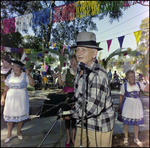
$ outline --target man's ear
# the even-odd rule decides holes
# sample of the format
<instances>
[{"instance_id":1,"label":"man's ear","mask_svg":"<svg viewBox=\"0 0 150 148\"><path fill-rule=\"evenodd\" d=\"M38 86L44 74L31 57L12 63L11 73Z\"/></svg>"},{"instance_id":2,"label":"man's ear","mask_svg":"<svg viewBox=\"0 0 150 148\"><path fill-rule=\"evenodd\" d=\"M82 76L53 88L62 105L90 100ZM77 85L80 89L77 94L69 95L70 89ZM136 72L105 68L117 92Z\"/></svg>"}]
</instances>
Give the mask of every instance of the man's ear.
<instances>
[{"instance_id":1,"label":"man's ear","mask_svg":"<svg viewBox=\"0 0 150 148\"><path fill-rule=\"evenodd\" d=\"M98 51L97 49L93 49L93 58L95 59L97 55Z\"/></svg>"}]
</instances>

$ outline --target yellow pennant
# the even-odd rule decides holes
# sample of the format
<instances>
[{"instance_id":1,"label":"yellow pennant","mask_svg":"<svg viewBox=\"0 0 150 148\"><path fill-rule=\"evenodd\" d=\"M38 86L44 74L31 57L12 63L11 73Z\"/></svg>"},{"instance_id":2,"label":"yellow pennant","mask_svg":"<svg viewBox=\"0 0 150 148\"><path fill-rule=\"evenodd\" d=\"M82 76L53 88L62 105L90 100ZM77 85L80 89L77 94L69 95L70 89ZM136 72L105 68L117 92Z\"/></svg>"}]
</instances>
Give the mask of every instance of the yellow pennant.
<instances>
[{"instance_id":1,"label":"yellow pennant","mask_svg":"<svg viewBox=\"0 0 150 148\"><path fill-rule=\"evenodd\" d=\"M80 11L80 1L79 1L75 3L76 5L76 16L77 18L81 18Z\"/></svg>"},{"instance_id":2,"label":"yellow pennant","mask_svg":"<svg viewBox=\"0 0 150 148\"><path fill-rule=\"evenodd\" d=\"M24 49L24 50L26 54L30 54L31 50L29 49Z\"/></svg>"},{"instance_id":3,"label":"yellow pennant","mask_svg":"<svg viewBox=\"0 0 150 148\"><path fill-rule=\"evenodd\" d=\"M138 47L138 43L140 39L142 30L141 30L134 32L134 33L136 40L137 45Z\"/></svg>"},{"instance_id":4,"label":"yellow pennant","mask_svg":"<svg viewBox=\"0 0 150 148\"><path fill-rule=\"evenodd\" d=\"M145 68L148 68L149 66L150 65L145 65Z\"/></svg>"},{"instance_id":5,"label":"yellow pennant","mask_svg":"<svg viewBox=\"0 0 150 148\"><path fill-rule=\"evenodd\" d=\"M88 16L92 15L93 16L97 14L99 14L100 2L98 4L98 1L79 1L75 3L76 5L76 17L79 18Z\"/></svg>"}]
</instances>

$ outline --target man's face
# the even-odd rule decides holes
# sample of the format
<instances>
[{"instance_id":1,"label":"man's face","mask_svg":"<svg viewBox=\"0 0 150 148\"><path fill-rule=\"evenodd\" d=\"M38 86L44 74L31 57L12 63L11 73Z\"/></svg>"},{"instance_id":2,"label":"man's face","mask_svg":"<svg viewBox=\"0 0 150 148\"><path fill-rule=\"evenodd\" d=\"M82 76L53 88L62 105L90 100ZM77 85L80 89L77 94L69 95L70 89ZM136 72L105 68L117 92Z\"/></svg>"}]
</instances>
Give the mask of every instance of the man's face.
<instances>
[{"instance_id":1,"label":"man's face","mask_svg":"<svg viewBox=\"0 0 150 148\"><path fill-rule=\"evenodd\" d=\"M83 62L85 64L89 66L91 66L91 65L93 62L97 54L97 50L95 49L88 48L84 47L77 47L76 52L77 61L79 62Z\"/></svg>"}]
</instances>

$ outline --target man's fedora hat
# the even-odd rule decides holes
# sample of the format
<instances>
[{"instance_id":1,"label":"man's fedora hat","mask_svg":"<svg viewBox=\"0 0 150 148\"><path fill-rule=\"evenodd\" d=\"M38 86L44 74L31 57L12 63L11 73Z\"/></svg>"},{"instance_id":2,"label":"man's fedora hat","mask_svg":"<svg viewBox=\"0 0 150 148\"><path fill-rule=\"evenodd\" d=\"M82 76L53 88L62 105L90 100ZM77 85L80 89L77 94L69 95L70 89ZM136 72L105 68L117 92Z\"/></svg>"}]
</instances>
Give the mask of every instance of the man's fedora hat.
<instances>
[{"instance_id":1,"label":"man's fedora hat","mask_svg":"<svg viewBox=\"0 0 150 148\"><path fill-rule=\"evenodd\" d=\"M25 66L26 65L21 62L22 61L15 60L11 60L12 62L13 63L21 66Z\"/></svg>"},{"instance_id":2,"label":"man's fedora hat","mask_svg":"<svg viewBox=\"0 0 150 148\"><path fill-rule=\"evenodd\" d=\"M99 50L103 50L103 48L98 47L96 41L96 35L92 32L80 32L77 37L76 44L78 45L74 45L70 46L70 49L73 49L79 47L85 47Z\"/></svg>"}]
</instances>

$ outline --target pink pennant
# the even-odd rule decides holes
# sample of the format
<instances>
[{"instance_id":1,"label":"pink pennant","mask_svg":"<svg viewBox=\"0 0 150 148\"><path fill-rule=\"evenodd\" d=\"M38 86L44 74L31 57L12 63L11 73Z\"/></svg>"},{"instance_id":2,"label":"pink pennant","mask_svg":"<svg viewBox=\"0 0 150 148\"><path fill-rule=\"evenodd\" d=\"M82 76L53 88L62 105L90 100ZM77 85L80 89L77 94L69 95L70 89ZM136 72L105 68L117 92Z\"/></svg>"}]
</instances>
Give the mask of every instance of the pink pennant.
<instances>
[{"instance_id":1,"label":"pink pennant","mask_svg":"<svg viewBox=\"0 0 150 148\"><path fill-rule=\"evenodd\" d=\"M63 52L62 52L64 56L64 54L65 44L64 46L63 44Z\"/></svg>"},{"instance_id":2,"label":"pink pennant","mask_svg":"<svg viewBox=\"0 0 150 148\"><path fill-rule=\"evenodd\" d=\"M54 7L53 10L54 11L53 16L53 24L56 22L60 22L61 20L60 12L62 8L61 7L63 6L57 6L59 7Z\"/></svg>"},{"instance_id":3,"label":"pink pennant","mask_svg":"<svg viewBox=\"0 0 150 148\"><path fill-rule=\"evenodd\" d=\"M53 43L51 43L51 49L53 47Z\"/></svg>"},{"instance_id":4,"label":"pink pennant","mask_svg":"<svg viewBox=\"0 0 150 148\"><path fill-rule=\"evenodd\" d=\"M23 48L18 48L18 52L22 53L23 52Z\"/></svg>"},{"instance_id":5,"label":"pink pennant","mask_svg":"<svg viewBox=\"0 0 150 148\"><path fill-rule=\"evenodd\" d=\"M67 13L68 8L67 10L67 5L64 5L62 8L62 21L66 21L67 19L67 15L68 11Z\"/></svg>"},{"instance_id":6,"label":"pink pennant","mask_svg":"<svg viewBox=\"0 0 150 148\"><path fill-rule=\"evenodd\" d=\"M70 3L69 5L68 3L68 21L71 21L75 19L75 9L76 11L75 4L74 3Z\"/></svg>"},{"instance_id":7,"label":"pink pennant","mask_svg":"<svg viewBox=\"0 0 150 148\"><path fill-rule=\"evenodd\" d=\"M3 46L1 46L1 51L5 52L3 51L5 51Z\"/></svg>"},{"instance_id":8,"label":"pink pennant","mask_svg":"<svg viewBox=\"0 0 150 148\"><path fill-rule=\"evenodd\" d=\"M108 40L107 39L108 50L108 52L112 41L112 39Z\"/></svg>"}]
</instances>

